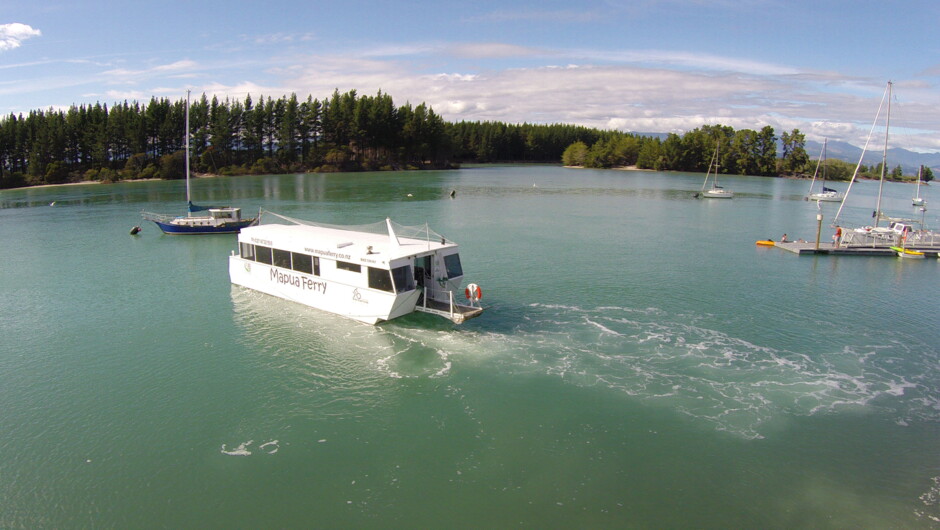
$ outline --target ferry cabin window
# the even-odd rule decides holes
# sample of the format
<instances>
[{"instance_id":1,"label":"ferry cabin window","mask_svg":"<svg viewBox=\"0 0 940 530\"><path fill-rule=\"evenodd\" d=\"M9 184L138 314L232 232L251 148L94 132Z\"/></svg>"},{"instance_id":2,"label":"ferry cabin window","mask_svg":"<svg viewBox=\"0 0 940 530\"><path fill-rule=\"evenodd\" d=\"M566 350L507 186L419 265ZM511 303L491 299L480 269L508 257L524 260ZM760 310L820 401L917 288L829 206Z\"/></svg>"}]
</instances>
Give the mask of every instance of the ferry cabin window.
<instances>
[{"instance_id":1,"label":"ferry cabin window","mask_svg":"<svg viewBox=\"0 0 940 530\"><path fill-rule=\"evenodd\" d=\"M308 274L314 274L314 257L306 254L298 253L292 253L293 270L294 270ZM316 274L319 274L318 269Z\"/></svg>"},{"instance_id":2,"label":"ferry cabin window","mask_svg":"<svg viewBox=\"0 0 940 530\"><path fill-rule=\"evenodd\" d=\"M454 278L463 276L462 268L460 263L459 254L452 254L450 255L444 256L444 260L448 278Z\"/></svg>"},{"instance_id":3,"label":"ferry cabin window","mask_svg":"<svg viewBox=\"0 0 940 530\"><path fill-rule=\"evenodd\" d=\"M240 243L240 254L243 259L255 260L255 252L254 245L247 243Z\"/></svg>"},{"instance_id":4,"label":"ferry cabin window","mask_svg":"<svg viewBox=\"0 0 940 530\"><path fill-rule=\"evenodd\" d=\"M255 247L256 257L256 261L262 263L269 264L269 265L273 263L272 256L272 248L263 246L257 245Z\"/></svg>"},{"instance_id":5,"label":"ferry cabin window","mask_svg":"<svg viewBox=\"0 0 940 530\"><path fill-rule=\"evenodd\" d=\"M368 288L390 292L394 292L391 276L388 270L370 267L368 267Z\"/></svg>"},{"instance_id":6,"label":"ferry cabin window","mask_svg":"<svg viewBox=\"0 0 940 530\"><path fill-rule=\"evenodd\" d=\"M357 264L336 260L336 268L338 269L345 270L358 273L361 272L361 266Z\"/></svg>"},{"instance_id":7,"label":"ferry cabin window","mask_svg":"<svg viewBox=\"0 0 940 530\"><path fill-rule=\"evenodd\" d=\"M396 291L400 293L414 290L415 286L414 277L409 266L403 266L391 270L391 273L394 283Z\"/></svg>"},{"instance_id":8,"label":"ferry cabin window","mask_svg":"<svg viewBox=\"0 0 940 530\"><path fill-rule=\"evenodd\" d=\"M291 269L291 252L289 251L278 249L273 249L273 264L278 267L287 269Z\"/></svg>"}]
</instances>

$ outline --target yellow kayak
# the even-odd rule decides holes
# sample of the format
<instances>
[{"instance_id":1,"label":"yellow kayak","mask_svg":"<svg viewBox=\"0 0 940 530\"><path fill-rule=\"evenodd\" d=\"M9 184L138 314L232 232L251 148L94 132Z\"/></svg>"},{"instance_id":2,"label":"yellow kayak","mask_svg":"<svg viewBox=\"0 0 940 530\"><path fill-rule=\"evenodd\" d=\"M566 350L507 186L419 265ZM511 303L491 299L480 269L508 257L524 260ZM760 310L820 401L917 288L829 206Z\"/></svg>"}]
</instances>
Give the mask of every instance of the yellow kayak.
<instances>
[{"instance_id":1,"label":"yellow kayak","mask_svg":"<svg viewBox=\"0 0 940 530\"><path fill-rule=\"evenodd\" d=\"M897 253L899 257L920 258L924 258L925 256L923 252L907 249L902 247L898 247L892 246L890 250L894 250Z\"/></svg>"}]
</instances>

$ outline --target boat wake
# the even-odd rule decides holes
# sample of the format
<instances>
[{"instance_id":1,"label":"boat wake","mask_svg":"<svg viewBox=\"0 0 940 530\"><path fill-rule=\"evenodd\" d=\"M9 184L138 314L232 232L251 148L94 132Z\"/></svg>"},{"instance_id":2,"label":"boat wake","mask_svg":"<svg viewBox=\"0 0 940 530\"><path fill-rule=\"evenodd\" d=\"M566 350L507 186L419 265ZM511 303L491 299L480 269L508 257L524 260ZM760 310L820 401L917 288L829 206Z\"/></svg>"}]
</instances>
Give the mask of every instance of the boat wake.
<instances>
[{"instance_id":1,"label":"boat wake","mask_svg":"<svg viewBox=\"0 0 940 530\"><path fill-rule=\"evenodd\" d=\"M349 320L233 287L236 317L263 363L308 407L323 399L325 389L334 398L339 394L351 411L374 407L396 379L450 378L455 365L485 365L494 372L546 375L576 386L605 387L652 406L664 407L740 437L761 438L785 418L848 411L884 414L901 426L916 421L940 422L940 364L936 350L885 334L863 337L861 343L845 345L834 351L799 352L755 343L715 329L712 315L676 314L654 308L598 307L534 304L514 310L512 318L465 328L423 326L421 319L376 327L356 324ZM328 408L332 397L321 404Z\"/></svg>"},{"instance_id":2,"label":"boat wake","mask_svg":"<svg viewBox=\"0 0 940 530\"><path fill-rule=\"evenodd\" d=\"M930 489L919 497L923 504L923 508L917 508L914 512L917 517L928 520L934 523L940 523L940 477L932 477L932 485Z\"/></svg>"},{"instance_id":3,"label":"boat wake","mask_svg":"<svg viewBox=\"0 0 940 530\"><path fill-rule=\"evenodd\" d=\"M887 339L883 343L850 345L837 351L808 353L790 351L756 344L707 327L708 315L677 315L653 308L600 307L592 309L558 305L530 304L525 320L512 331L491 338L493 347L505 350L502 354L519 364L563 379L572 384L586 386L602 385L654 405L669 407L680 413L711 423L715 428L749 438L762 438L774 421L790 416L805 416L852 409L889 413L895 422L902 425L919 420L940 421L940 391L935 382L940 380L936 355L927 358L904 341Z\"/></svg>"}]
</instances>

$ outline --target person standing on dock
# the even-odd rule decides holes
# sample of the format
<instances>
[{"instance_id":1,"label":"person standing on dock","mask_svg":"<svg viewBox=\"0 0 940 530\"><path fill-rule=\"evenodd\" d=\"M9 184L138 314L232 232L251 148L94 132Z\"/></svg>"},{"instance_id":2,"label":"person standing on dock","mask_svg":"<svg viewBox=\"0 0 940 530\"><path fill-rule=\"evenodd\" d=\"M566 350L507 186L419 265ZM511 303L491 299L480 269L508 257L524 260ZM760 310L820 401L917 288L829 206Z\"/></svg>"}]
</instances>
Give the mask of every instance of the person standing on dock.
<instances>
[{"instance_id":1,"label":"person standing on dock","mask_svg":"<svg viewBox=\"0 0 940 530\"><path fill-rule=\"evenodd\" d=\"M833 236L833 247L835 248L839 248L842 232L842 230L840 226L836 226L836 230L834 235Z\"/></svg>"},{"instance_id":2,"label":"person standing on dock","mask_svg":"<svg viewBox=\"0 0 940 530\"><path fill-rule=\"evenodd\" d=\"M786 233L785 232L779 241L783 243L790 242Z\"/></svg>"}]
</instances>

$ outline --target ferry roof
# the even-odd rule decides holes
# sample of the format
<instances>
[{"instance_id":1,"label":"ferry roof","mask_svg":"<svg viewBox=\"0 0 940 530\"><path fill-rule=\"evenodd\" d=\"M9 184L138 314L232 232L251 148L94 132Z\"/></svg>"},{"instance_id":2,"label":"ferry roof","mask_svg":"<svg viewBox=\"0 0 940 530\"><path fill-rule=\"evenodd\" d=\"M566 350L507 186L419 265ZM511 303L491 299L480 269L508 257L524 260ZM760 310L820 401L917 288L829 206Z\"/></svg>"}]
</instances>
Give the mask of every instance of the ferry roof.
<instances>
[{"instance_id":1,"label":"ferry roof","mask_svg":"<svg viewBox=\"0 0 940 530\"><path fill-rule=\"evenodd\" d=\"M457 248L457 244L448 240L435 239L429 240L343 229L297 224L290 225L278 224L267 224L243 228L240 233L239 240L245 242L298 252L303 252L329 259L347 260L357 262L363 261L369 263L388 263L394 260L432 253L442 249ZM395 233L388 222L389 232Z\"/></svg>"}]
</instances>

